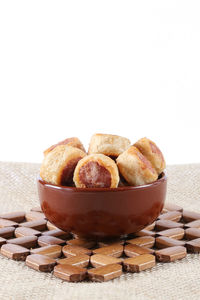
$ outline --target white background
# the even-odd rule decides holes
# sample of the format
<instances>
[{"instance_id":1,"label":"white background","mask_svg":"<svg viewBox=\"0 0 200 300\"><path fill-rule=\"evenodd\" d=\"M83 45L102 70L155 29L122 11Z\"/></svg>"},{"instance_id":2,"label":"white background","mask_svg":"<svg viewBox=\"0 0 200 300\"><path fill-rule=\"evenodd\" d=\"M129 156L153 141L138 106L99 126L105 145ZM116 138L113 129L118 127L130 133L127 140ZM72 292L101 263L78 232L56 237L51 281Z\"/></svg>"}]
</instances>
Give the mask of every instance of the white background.
<instances>
[{"instance_id":1,"label":"white background","mask_svg":"<svg viewBox=\"0 0 200 300\"><path fill-rule=\"evenodd\" d=\"M147 136L156 142L163 152L168 164L200 162L200 104L200 1L161 1L112 1L108 0L76 1L28 1L0 1L0 161L20 161L41 162L43 150L53 144L68 137L77 136L87 145L92 134L98 132L118 134L128 137L134 142L140 137Z\"/></svg>"}]
</instances>

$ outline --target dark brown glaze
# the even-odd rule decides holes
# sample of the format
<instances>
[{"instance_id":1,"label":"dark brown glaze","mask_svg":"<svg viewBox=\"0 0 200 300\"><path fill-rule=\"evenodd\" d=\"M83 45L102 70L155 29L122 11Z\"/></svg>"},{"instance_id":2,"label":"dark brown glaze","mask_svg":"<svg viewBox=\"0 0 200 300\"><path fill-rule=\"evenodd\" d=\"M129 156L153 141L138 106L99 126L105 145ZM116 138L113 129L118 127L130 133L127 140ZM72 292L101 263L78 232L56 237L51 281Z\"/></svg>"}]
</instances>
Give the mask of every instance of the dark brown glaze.
<instances>
[{"instance_id":1,"label":"dark brown glaze","mask_svg":"<svg viewBox=\"0 0 200 300\"><path fill-rule=\"evenodd\" d=\"M122 236L131 233L139 231L153 222L158 216L163 208L166 194L167 182L167 178L163 172L161 178L154 182L143 186L132 187L130 186L114 188L79 188L58 186L49 184L45 182L40 178L38 180L38 187L39 197L42 209L48 220L59 228L65 231L69 231L77 234L80 236L89 238L104 239L110 237Z\"/></svg>"},{"instance_id":2,"label":"dark brown glaze","mask_svg":"<svg viewBox=\"0 0 200 300\"><path fill-rule=\"evenodd\" d=\"M89 162L85 164L80 168L79 175L80 181L88 188L109 188L111 185L111 177L110 173L105 167L101 166L98 162L94 161L89 161Z\"/></svg>"},{"instance_id":3,"label":"dark brown glaze","mask_svg":"<svg viewBox=\"0 0 200 300\"><path fill-rule=\"evenodd\" d=\"M73 184L73 174L76 166L78 162L81 158L82 157L79 157L75 158L69 161L63 170L61 176L61 185L64 186L69 186Z\"/></svg>"}]
</instances>

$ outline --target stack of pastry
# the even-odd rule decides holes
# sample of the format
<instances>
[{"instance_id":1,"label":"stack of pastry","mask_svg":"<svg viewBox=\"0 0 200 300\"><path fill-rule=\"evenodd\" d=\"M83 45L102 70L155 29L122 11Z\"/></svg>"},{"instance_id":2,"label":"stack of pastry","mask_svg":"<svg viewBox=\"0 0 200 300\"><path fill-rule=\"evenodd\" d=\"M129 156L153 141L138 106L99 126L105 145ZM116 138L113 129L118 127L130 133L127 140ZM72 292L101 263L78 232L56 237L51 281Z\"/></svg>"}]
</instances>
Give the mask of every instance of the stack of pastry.
<instances>
[{"instance_id":1,"label":"stack of pastry","mask_svg":"<svg viewBox=\"0 0 200 300\"><path fill-rule=\"evenodd\" d=\"M79 139L74 137L66 139L52 146L44 151L44 159L40 171L40 175L43 180L49 183L57 185L72 186L74 185L78 188L115 188L122 185L138 186L151 183L157 180L159 176L165 168L165 161L162 153L155 143L147 138L142 138L132 145L129 139L120 136L107 134L94 134L90 141L88 152L87 154L83 145Z\"/></svg>"}]
</instances>

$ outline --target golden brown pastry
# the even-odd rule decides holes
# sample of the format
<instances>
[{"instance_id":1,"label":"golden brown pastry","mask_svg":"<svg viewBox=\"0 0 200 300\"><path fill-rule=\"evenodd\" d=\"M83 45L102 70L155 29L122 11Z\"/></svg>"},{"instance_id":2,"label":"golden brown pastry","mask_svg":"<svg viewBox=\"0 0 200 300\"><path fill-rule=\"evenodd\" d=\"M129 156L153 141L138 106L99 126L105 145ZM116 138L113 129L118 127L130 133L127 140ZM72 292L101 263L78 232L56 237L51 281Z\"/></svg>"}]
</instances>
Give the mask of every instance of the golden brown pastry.
<instances>
[{"instance_id":1,"label":"golden brown pastry","mask_svg":"<svg viewBox=\"0 0 200 300\"><path fill-rule=\"evenodd\" d=\"M146 138L142 138L135 143L134 146L138 148L143 155L150 161L152 165L156 170L159 175L165 168L166 166L166 164L162 153L155 143L149 139L145 137Z\"/></svg>"},{"instance_id":2,"label":"golden brown pastry","mask_svg":"<svg viewBox=\"0 0 200 300\"><path fill-rule=\"evenodd\" d=\"M73 182L73 176L74 170L79 160L83 158L86 154L86 153L79 149L66 145L58 145L51 151L47 154L45 156L42 164L40 170L40 175L43 180L49 183L51 183L57 185L71 185Z\"/></svg>"},{"instance_id":3,"label":"golden brown pastry","mask_svg":"<svg viewBox=\"0 0 200 300\"><path fill-rule=\"evenodd\" d=\"M157 180L158 176L157 172L156 171L153 167L151 163L147 159L135 146L132 146L128 148L128 149L118 156L117 161L117 165L121 174L130 185L137 186L142 185L153 182L153 181Z\"/></svg>"},{"instance_id":4,"label":"golden brown pastry","mask_svg":"<svg viewBox=\"0 0 200 300\"><path fill-rule=\"evenodd\" d=\"M109 157L102 154L93 154L86 156L78 162L77 166L76 166L73 179L76 187L83 188L115 188L118 186L119 180L118 168L114 161L110 158Z\"/></svg>"},{"instance_id":5,"label":"golden brown pastry","mask_svg":"<svg viewBox=\"0 0 200 300\"><path fill-rule=\"evenodd\" d=\"M130 146L130 140L124 137L108 134L94 134L91 138L89 147L88 154L100 153L109 156L113 157L117 157L123 152Z\"/></svg>"},{"instance_id":6,"label":"golden brown pastry","mask_svg":"<svg viewBox=\"0 0 200 300\"><path fill-rule=\"evenodd\" d=\"M44 155L45 155L54 149L56 146L61 145L66 145L81 149L81 150L85 152L84 146L83 145L80 140L76 137L71 137L73 138L68 138L54 145L53 145L44 151Z\"/></svg>"}]
</instances>

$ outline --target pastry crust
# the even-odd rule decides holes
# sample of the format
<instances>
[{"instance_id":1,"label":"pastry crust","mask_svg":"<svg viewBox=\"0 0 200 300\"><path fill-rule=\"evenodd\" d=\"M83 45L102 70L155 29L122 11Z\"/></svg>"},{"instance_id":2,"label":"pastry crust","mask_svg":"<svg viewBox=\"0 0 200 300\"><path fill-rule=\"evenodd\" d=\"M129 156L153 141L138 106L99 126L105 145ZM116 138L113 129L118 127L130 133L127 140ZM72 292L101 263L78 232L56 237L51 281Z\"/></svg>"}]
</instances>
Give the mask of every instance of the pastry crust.
<instances>
[{"instance_id":1,"label":"pastry crust","mask_svg":"<svg viewBox=\"0 0 200 300\"><path fill-rule=\"evenodd\" d=\"M117 158L117 165L121 174L130 185L137 186L142 185L153 182L153 181L157 180L158 176L157 172L156 171L148 160L142 154L135 146L131 146L125 151Z\"/></svg>"},{"instance_id":2,"label":"pastry crust","mask_svg":"<svg viewBox=\"0 0 200 300\"><path fill-rule=\"evenodd\" d=\"M45 156L42 164L40 170L40 175L43 180L49 183L51 183L57 185L71 185L73 182L73 173L76 166L79 160L83 158L86 154L86 153L79 149L66 145L58 145L51 151L47 154Z\"/></svg>"},{"instance_id":3,"label":"pastry crust","mask_svg":"<svg viewBox=\"0 0 200 300\"><path fill-rule=\"evenodd\" d=\"M113 160L107 156L106 156L102 154L91 154L87 156L86 156L78 162L77 166L76 166L73 179L76 187L83 188L96 188L100 187L115 188L118 186L119 180L119 175L117 166Z\"/></svg>"},{"instance_id":4,"label":"pastry crust","mask_svg":"<svg viewBox=\"0 0 200 300\"><path fill-rule=\"evenodd\" d=\"M94 134L91 138L89 147L88 154L100 153L109 156L113 157L117 157L128 148L131 144L129 139L120 136L108 134Z\"/></svg>"},{"instance_id":5,"label":"pastry crust","mask_svg":"<svg viewBox=\"0 0 200 300\"><path fill-rule=\"evenodd\" d=\"M145 137L146 138L142 138L135 143L134 146L138 148L143 155L150 161L152 165L156 170L158 174L163 173L161 172L165 169L166 165L163 154L162 153L155 143L149 139Z\"/></svg>"},{"instance_id":6,"label":"pastry crust","mask_svg":"<svg viewBox=\"0 0 200 300\"><path fill-rule=\"evenodd\" d=\"M68 138L58 143L53 145L44 151L44 155L46 155L56 147L59 145L66 145L74 147L79 149L85 152L86 152L83 145L80 140L76 137L71 137L73 138Z\"/></svg>"}]
</instances>

